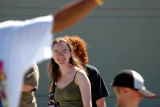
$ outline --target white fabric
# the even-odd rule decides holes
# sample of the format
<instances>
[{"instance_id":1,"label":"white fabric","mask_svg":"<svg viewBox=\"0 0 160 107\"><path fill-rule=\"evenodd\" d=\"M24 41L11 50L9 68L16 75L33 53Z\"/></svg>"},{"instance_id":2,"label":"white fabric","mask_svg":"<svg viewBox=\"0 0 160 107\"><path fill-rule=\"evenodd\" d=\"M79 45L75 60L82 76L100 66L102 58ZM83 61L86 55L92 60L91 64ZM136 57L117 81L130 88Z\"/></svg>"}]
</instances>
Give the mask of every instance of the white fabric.
<instances>
[{"instance_id":1,"label":"white fabric","mask_svg":"<svg viewBox=\"0 0 160 107\"><path fill-rule=\"evenodd\" d=\"M24 73L29 69L34 62L39 62L47 58L51 57L51 42L52 36L51 31L53 24L53 17L54 16L50 15L49 16L45 16L33 19L22 21L8 21L1 23L0 24L0 60L2 60L4 64L4 70L6 74L7 78L8 91L9 97L9 107L18 107L20 97L21 87L23 80Z\"/></svg>"}]
</instances>

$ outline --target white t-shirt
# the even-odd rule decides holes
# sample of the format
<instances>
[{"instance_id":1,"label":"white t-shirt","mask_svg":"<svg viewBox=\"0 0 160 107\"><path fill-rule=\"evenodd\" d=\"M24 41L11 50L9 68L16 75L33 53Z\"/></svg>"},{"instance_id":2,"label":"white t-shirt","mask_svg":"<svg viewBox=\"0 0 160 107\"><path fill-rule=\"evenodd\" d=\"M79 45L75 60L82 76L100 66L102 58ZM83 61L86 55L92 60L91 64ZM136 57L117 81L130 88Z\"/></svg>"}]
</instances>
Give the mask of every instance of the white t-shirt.
<instances>
[{"instance_id":1,"label":"white t-shirt","mask_svg":"<svg viewBox=\"0 0 160 107\"><path fill-rule=\"evenodd\" d=\"M4 70L6 74L7 78L8 91L9 99L9 107L18 107L20 97L22 82L23 84L23 78L25 71L26 71L30 68L33 63L37 62L37 63L43 60L51 57L51 47L52 33L51 33L53 25L53 17L54 16L50 15L49 16L45 16L32 19L23 21L8 21L0 23L0 61L3 61L4 65Z\"/></svg>"}]
</instances>

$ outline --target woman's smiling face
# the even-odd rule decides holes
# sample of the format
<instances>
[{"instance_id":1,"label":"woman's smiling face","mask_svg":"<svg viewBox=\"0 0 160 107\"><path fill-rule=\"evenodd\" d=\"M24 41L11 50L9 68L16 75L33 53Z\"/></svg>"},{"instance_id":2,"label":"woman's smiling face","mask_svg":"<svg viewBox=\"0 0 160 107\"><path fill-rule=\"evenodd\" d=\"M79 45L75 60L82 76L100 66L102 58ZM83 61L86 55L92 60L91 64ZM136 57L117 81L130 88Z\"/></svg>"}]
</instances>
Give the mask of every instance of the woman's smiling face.
<instances>
[{"instance_id":1,"label":"woman's smiling face","mask_svg":"<svg viewBox=\"0 0 160 107\"><path fill-rule=\"evenodd\" d=\"M71 56L71 54L67 44L63 42L58 43L54 44L53 49L53 58L55 61L59 66L64 64L68 64L69 62L69 60Z\"/></svg>"}]
</instances>

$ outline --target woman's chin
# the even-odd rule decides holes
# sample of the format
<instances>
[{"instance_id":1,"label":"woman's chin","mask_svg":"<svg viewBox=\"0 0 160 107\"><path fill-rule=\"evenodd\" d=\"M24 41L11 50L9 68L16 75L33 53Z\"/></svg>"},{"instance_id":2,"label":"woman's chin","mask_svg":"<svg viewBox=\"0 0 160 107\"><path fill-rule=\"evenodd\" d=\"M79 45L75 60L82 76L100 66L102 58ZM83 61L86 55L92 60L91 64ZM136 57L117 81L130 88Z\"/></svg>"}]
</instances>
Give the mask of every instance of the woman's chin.
<instances>
[{"instance_id":1,"label":"woman's chin","mask_svg":"<svg viewBox=\"0 0 160 107\"><path fill-rule=\"evenodd\" d=\"M59 62L58 65L64 65L66 63L64 62Z\"/></svg>"}]
</instances>

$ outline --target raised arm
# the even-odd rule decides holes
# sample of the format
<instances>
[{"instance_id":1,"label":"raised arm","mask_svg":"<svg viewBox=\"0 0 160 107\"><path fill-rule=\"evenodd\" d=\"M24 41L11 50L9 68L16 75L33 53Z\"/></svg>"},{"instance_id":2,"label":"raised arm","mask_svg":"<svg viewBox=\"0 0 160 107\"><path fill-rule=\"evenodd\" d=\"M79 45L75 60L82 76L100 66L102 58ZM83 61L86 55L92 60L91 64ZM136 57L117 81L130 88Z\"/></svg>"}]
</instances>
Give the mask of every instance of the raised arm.
<instances>
[{"instance_id":1,"label":"raised arm","mask_svg":"<svg viewBox=\"0 0 160 107\"><path fill-rule=\"evenodd\" d=\"M81 70L79 71L78 71L75 79L75 83L79 86L81 94L83 105L85 107L92 107L91 91L91 86L88 78L86 74L85 75L85 71Z\"/></svg>"},{"instance_id":2,"label":"raised arm","mask_svg":"<svg viewBox=\"0 0 160 107\"><path fill-rule=\"evenodd\" d=\"M91 11L97 6L97 5L96 1L98 0L79 0L77 1L72 3L65 6L54 14L53 13L54 17L54 21L55 19L54 23L53 30L52 29L53 33L55 33L65 29L79 21ZM104 0L100 0L98 1L102 1Z\"/></svg>"}]
</instances>

